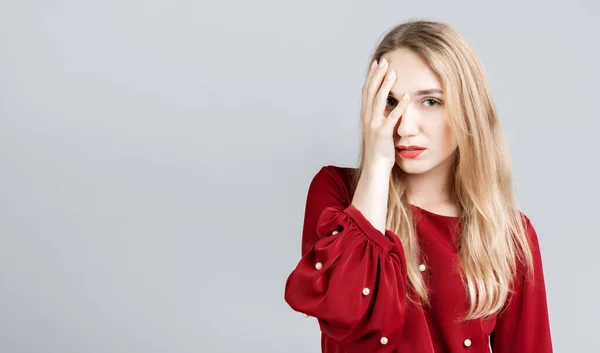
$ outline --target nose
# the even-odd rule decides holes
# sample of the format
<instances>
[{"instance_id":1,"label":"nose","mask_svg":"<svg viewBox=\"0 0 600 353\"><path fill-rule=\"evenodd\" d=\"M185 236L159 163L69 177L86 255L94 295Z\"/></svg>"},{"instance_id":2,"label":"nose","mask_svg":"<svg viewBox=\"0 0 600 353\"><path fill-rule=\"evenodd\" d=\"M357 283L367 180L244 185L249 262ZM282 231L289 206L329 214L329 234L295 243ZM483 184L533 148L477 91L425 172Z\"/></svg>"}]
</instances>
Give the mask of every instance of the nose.
<instances>
[{"instance_id":1,"label":"nose","mask_svg":"<svg viewBox=\"0 0 600 353\"><path fill-rule=\"evenodd\" d=\"M416 135L418 132L418 113L412 109L411 104L406 107L402 116L400 117L398 125L397 132L400 137L408 137Z\"/></svg>"}]
</instances>

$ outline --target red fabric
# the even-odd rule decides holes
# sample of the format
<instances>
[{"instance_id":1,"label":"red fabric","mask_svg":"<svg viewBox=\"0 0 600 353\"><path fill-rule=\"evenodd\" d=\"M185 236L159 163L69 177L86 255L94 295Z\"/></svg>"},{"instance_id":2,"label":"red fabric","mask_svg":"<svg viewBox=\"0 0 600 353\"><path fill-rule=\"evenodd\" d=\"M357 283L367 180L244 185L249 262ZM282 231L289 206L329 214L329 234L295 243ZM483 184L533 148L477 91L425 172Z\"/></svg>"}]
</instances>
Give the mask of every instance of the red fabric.
<instances>
[{"instance_id":1,"label":"red fabric","mask_svg":"<svg viewBox=\"0 0 600 353\"><path fill-rule=\"evenodd\" d=\"M493 353L552 353L552 347L542 264L537 236L529 219L525 216L533 251L535 267L535 280L525 282L524 277L517 278L514 293L502 312L494 318L473 320L462 323L455 321L468 307L468 298L460 277L456 247L460 225L458 218L440 215L412 206L417 222L417 230L423 254L421 263L425 264L424 278L430 292L432 307L428 311L406 299L407 283L406 266L402 244L394 233L388 230L383 235L350 203L352 199L348 186L352 169L326 165L314 177L308 191L302 238L302 257L286 281L285 300L292 309L318 319L321 332L321 344L323 353L367 353L376 352L425 353L490 352L490 346ZM368 295L363 293L364 288L369 288Z\"/></svg>"}]
</instances>

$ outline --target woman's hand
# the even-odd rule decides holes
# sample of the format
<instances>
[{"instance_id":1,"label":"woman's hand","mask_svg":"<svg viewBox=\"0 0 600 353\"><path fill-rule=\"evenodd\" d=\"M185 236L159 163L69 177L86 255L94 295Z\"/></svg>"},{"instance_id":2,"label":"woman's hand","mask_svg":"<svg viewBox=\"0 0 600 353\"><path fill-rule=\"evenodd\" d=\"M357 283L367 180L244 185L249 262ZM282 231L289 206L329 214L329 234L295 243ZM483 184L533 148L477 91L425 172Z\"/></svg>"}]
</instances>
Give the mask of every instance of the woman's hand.
<instances>
[{"instance_id":1,"label":"woman's hand","mask_svg":"<svg viewBox=\"0 0 600 353\"><path fill-rule=\"evenodd\" d=\"M396 76L393 70L388 71L388 64L386 59L382 59L379 64L375 61L369 70L362 91L361 119L363 128L363 136L365 143L365 166L371 166L375 165L385 167L391 170L395 163L395 148L393 140L394 130L397 122L404 112L410 98L407 92L394 110L392 110L387 117L384 115L387 103L387 98L392 87L396 80Z\"/></svg>"}]
</instances>

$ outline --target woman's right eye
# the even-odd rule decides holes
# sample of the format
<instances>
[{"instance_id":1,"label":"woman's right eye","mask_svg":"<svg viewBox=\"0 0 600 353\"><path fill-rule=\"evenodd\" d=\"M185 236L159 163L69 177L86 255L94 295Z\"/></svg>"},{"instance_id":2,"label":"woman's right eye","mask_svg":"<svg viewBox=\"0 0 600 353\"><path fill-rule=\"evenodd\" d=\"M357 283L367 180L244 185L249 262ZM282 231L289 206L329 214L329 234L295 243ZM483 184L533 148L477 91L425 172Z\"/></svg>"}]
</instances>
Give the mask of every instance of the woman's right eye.
<instances>
[{"instance_id":1,"label":"woman's right eye","mask_svg":"<svg viewBox=\"0 0 600 353\"><path fill-rule=\"evenodd\" d=\"M388 97L387 100L387 105L391 107L395 107L398 103L398 101L396 99Z\"/></svg>"}]
</instances>

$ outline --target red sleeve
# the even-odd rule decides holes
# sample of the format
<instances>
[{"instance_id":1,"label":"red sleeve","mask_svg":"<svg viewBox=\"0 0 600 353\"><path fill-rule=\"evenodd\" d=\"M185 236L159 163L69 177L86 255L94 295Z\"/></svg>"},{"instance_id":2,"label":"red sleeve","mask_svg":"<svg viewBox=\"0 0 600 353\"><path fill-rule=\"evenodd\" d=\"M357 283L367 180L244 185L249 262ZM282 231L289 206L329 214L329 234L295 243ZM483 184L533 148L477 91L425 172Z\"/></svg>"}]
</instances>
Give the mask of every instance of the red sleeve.
<instances>
[{"instance_id":1,"label":"red sleeve","mask_svg":"<svg viewBox=\"0 0 600 353\"><path fill-rule=\"evenodd\" d=\"M387 229L384 235L370 223L361 212L346 201L339 174L327 167L323 167L313 179L308 190L302 239L302 257L286 281L285 290L285 301L295 310L317 318L322 332L335 340L352 344L353 349L364 352L380 350L384 347L393 350L392 337L398 337L405 314L407 277L403 250L397 236ZM382 345L382 340L391 344Z\"/></svg>"},{"instance_id":2,"label":"red sleeve","mask_svg":"<svg viewBox=\"0 0 600 353\"><path fill-rule=\"evenodd\" d=\"M523 215L525 219L534 261L534 278L524 276L522 266L518 266L517 277L514 286L514 293L508 298L511 298L504 310L498 315L495 328L491 335L491 344L494 353L553 353L552 346L547 301L541 254L537 234L529 219Z\"/></svg>"}]
</instances>

